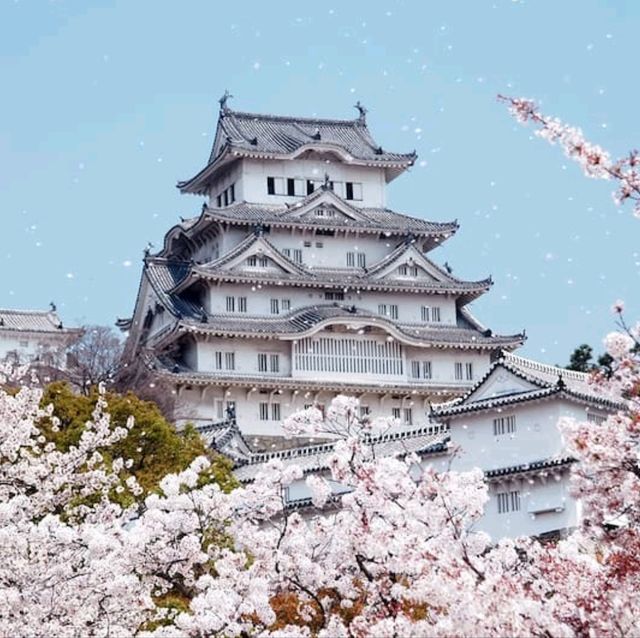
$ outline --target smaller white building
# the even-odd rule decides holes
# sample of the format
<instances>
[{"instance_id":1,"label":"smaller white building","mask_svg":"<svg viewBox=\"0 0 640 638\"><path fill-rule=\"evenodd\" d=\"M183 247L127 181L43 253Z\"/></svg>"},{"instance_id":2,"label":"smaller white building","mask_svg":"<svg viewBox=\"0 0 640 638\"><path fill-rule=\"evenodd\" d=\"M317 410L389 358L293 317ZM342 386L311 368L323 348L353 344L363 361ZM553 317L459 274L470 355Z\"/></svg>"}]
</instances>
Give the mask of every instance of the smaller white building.
<instances>
[{"instance_id":1,"label":"smaller white building","mask_svg":"<svg viewBox=\"0 0 640 638\"><path fill-rule=\"evenodd\" d=\"M596 426L609 415L624 406L601 395L589 382L589 375L543 364L504 352L486 374L466 395L454 401L433 407L429 426L399 428L371 440L377 455L400 456L415 452L424 464L441 471L466 471L477 467L483 470L489 489L489 500L477 528L488 533L493 538L558 534L575 527L579 520L579 504L569 493L569 471L574 459L568 456L557 422L564 416L591 422ZM254 453L233 421L200 429L210 445L233 459L236 465L235 474L242 483L252 482L269 459L279 458L287 465L299 465L306 474L317 473L329 477L328 461L334 447L331 442L266 453ZM304 478L289 487L287 498L290 507L311 508L311 500ZM345 491L345 487L335 483L333 487L336 496Z\"/></svg>"},{"instance_id":2,"label":"smaller white building","mask_svg":"<svg viewBox=\"0 0 640 638\"><path fill-rule=\"evenodd\" d=\"M28 364L35 364L61 370L66 369L66 354L69 347L82 336L82 329L64 327L56 311L54 304L49 311L33 310L0 309L0 361L21 365Z\"/></svg>"}]
</instances>

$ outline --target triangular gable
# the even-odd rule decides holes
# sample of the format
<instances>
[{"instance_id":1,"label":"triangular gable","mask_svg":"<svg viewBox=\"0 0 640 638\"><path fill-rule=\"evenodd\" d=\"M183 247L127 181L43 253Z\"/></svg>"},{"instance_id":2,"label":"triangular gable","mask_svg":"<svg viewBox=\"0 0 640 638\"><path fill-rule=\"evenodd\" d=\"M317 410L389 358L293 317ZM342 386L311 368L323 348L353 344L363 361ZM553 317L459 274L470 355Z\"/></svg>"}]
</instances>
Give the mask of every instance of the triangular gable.
<instances>
[{"instance_id":1,"label":"triangular gable","mask_svg":"<svg viewBox=\"0 0 640 638\"><path fill-rule=\"evenodd\" d=\"M267 240L262 236L255 236L242 242L228 253L220 258L202 266L208 270L232 270L244 269L255 272L256 268L248 264L250 257L267 258L267 268L276 268L280 273L297 274L302 274L306 273L305 269L296 264L282 254Z\"/></svg>"},{"instance_id":2,"label":"triangular gable","mask_svg":"<svg viewBox=\"0 0 640 638\"><path fill-rule=\"evenodd\" d=\"M486 399L501 397L514 394L518 394L534 390L538 390L547 386L541 383L536 384L519 376L499 363L494 368L458 405L463 405Z\"/></svg>"},{"instance_id":3,"label":"triangular gable","mask_svg":"<svg viewBox=\"0 0 640 638\"><path fill-rule=\"evenodd\" d=\"M375 279L406 279L406 277L399 274L398 270L402 265L414 266L418 268L423 277L427 277L431 280L441 282L452 282L456 281L439 268L422 254L413 244L409 244L401 246L392 253L376 264L373 264L368 270L369 274Z\"/></svg>"},{"instance_id":4,"label":"triangular gable","mask_svg":"<svg viewBox=\"0 0 640 638\"><path fill-rule=\"evenodd\" d=\"M293 217L300 219L310 218L316 221L325 220L330 223L332 217L316 215L317 210L333 211L335 215L354 221L365 222L369 221L367 217L355 207L347 203L332 191L321 187L303 200L297 205L291 208L289 214Z\"/></svg>"}]
</instances>

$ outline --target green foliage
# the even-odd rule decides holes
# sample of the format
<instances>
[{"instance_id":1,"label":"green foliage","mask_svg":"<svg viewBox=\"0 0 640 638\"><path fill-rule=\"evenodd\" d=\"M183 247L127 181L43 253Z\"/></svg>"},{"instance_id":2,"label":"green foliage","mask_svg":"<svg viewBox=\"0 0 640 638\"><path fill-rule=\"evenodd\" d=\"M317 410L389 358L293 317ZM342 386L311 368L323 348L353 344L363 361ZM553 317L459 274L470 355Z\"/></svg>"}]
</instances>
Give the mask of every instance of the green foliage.
<instances>
[{"instance_id":1,"label":"green foliage","mask_svg":"<svg viewBox=\"0 0 640 638\"><path fill-rule=\"evenodd\" d=\"M208 450L194 427L189 425L179 432L164 418L154 403L141 400L129 391L125 394L107 393L106 398L112 426L125 427L130 416L134 417L134 425L127 437L106 451L111 459L121 457L126 460L131 459L133 463L128 471L135 476L144 491L141 497L157 489L160 481L165 475L182 471L198 456L207 455L212 464L201 480L202 485L215 480L225 491L230 491L238 485L231 472L232 465L229 460ZM46 437L64 451L79 441L87 421L91 420L97 397L95 389L87 396L75 394L65 382L55 382L46 387L42 400L42 406L53 404L55 416L60 420L59 431L54 432L48 420L41 424Z\"/></svg>"},{"instance_id":2,"label":"green foliage","mask_svg":"<svg viewBox=\"0 0 640 638\"><path fill-rule=\"evenodd\" d=\"M566 367L567 369L582 372L590 372L594 367L591 361L593 356L593 348L587 344L582 344L575 349L571 355L569 363Z\"/></svg>"}]
</instances>

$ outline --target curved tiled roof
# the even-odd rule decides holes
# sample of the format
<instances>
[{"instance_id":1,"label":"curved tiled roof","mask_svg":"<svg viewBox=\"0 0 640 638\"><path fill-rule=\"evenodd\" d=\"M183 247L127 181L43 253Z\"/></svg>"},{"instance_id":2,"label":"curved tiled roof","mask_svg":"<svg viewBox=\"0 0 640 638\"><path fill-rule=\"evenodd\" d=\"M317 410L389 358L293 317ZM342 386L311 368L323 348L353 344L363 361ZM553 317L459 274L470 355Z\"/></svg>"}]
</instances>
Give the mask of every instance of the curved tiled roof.
<instances>
[{"instance_id":1,"label":"curved tiled roof","mask_svg":"<svg viewBox=\"0 0 640 638\"><path fill-rule=\"evenodd\" d=\"M303 226L328 229L349 228L372 232L388 232L395 236L410 233L433 235L447 235L455 233L458 228L458 222L437 222L423 219L396 212L387 208L364 207L358 209L358 219L342 216L328 218L316 217L307 217L301 218L293 214L300 205L307 202L303 200L296 206L276 206L242 201L220 208L206 207L204 214L208 219L240 225L249 226L257 224L266 224L274 226ZM193 228L196 223L191 223L188 228Z\"/></svg>"},{"instance_id":2,"label":"curved tiled roof","mask_svg":"<svg viewBox=\"0 0 640 638\"><path fill-rule=\"evenodd\" d=\"M247 463L242 465L234 470L235 477L242 482L248 482L253 481L258 473L263 470L264 465L272 459L280 459L285 466L292 465L297 465L306 473L328 469L330 456L334 453L335 442L316 445L310 445L274 452L253 454ZM449 438L449 433L430 426L403 431L391 432L369 439L368 443L375 447L375 454L380 457L401 456L412 453L421 454L434 454L446 452Z\"/></svg>"},{"instance_id":3,"label":"curved tiled roof","mask_svg":"<svg viewBox=\"0 0 640 638\"><path fill-rule=\"evenodd\" d=\"M364 120L360 118L350 120L268 115L242 112L226 109L221 112L219 126L230 147L244 149L254 152L261 152L277 154L289 154L307 145L325 145L339 147L355 158L377 162L390 161L412 163L415 159L415 153L396 153L383 150L373 139ZM215 144L208 162L212 163L215 159Z\"/></svg>"},{"instance_id":4,"label":"curved tiled roof","mask_svg":"<svg viewBox=\"0 0 640 638\"><path fill-rule=\"evenodd\" d=\"M234 111L224 106L221 110L210 155L206 166L190 179L177 183L181 192L206 193L208 182L219 168L239 157L256 157L264 159L294 159L307 151L332 152L348 163L382 167L388 170L387 180L391 179L414 163L417 156L415 152L407 153L388 152L375 142L370 133L363 116L352 120L278 116Z\"/></svg>"},{"instance_id":5,"label":"curved tiled roof","mask_svg":"<svg viewBox=\"0 0 640 638\"><path fill-rule=\"evenodd\" d=\"M180 326L183 331L205 334L211 334L266 337L304 335L320 324L334 320L366 322L397 333L399 338L403 337L409 342L421 345L444 346L451 347L492 348L507 347L519 345L524 341L524 335L513 335L505 336L484 334L462 321L459 325L435 324L399 324L366 310L351 306L333 304L331 305L315 305L295 310L288 315L275 317L249 316L240 317L236 314L208 315L205 322L203 317L196 321L181 321Z\"/></svg>"}]
</instances>

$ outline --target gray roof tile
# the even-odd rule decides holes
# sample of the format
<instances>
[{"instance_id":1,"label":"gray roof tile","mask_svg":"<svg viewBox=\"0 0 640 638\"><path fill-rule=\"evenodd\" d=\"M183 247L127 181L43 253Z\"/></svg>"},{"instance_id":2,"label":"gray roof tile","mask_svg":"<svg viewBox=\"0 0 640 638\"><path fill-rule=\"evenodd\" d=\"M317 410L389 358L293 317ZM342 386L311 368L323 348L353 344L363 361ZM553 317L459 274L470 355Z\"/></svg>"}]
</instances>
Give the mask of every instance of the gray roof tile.
<instances>
[{"instance_id":1,"label":"gray roof tile","mask_svg":"<svg viewBox=\"0 0 640 638\"><path fill-rule=\"evenodd\" d=\"M24 310L0 309L0 330L59 333L71 330L65 329L59 317L55 311Z\"/></svg>"}]
</instances>

